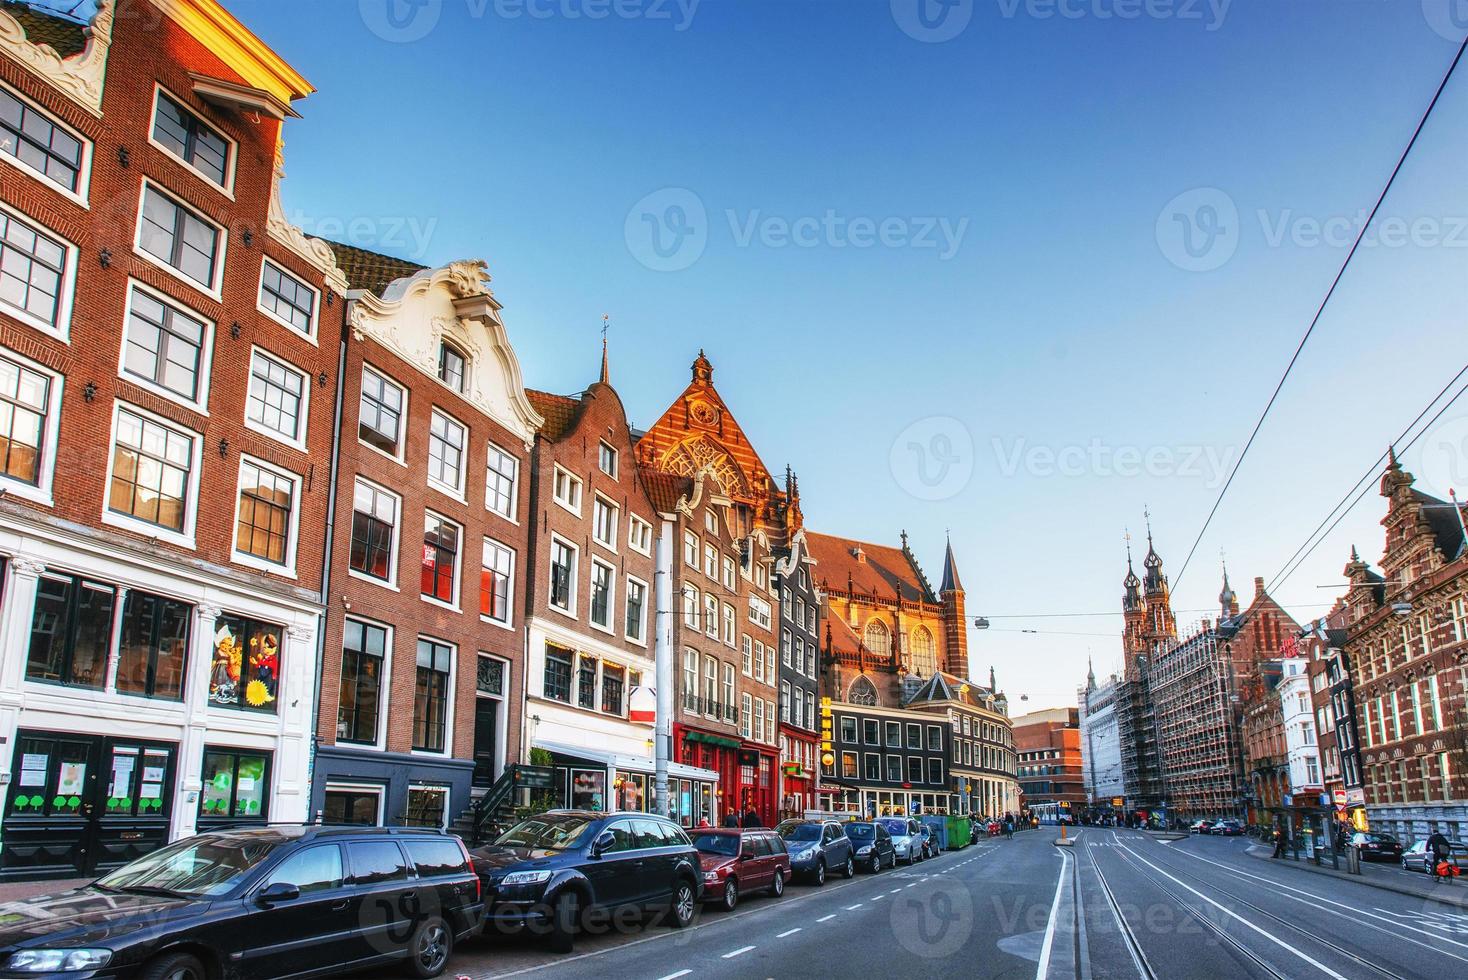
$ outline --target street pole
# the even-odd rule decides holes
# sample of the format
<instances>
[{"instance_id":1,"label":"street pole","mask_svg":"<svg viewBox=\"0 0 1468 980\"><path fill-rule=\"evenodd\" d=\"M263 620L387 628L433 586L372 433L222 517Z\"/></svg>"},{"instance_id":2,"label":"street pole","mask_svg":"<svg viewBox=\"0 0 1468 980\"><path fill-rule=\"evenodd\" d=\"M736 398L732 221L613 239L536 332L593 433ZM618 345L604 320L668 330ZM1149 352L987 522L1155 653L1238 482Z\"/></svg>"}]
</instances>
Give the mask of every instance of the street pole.
<instances>
[{"instance_id":1,"label":"street pole","mask_svg":"<svg viewBox=\"0 0 1468 980\"><path fill-rule=\"evenodd\" d=\"M655 584L655 619L656 626L655 651L656 714L654 743L655 751L655 811L663 817L671 817L671 801L668 788L668 768L672 753L672 737L671 726L674 707L673 688L673 652L672 633L674 625L672 597L672 547L673 525L671 520L663 519L657 541Z\"/></svg>"}]
</instances>

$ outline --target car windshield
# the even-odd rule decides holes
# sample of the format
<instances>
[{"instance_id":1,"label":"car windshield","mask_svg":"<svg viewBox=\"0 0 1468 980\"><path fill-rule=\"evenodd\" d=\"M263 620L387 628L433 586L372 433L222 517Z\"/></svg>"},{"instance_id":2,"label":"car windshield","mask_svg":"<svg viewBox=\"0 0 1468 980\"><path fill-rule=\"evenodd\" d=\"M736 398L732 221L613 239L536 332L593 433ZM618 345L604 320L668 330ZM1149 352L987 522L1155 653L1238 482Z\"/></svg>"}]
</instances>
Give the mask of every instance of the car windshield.
<instances>
[{"instance_id":1,"label":"car windshield","mask_svg":"<svg viewBox=\"0 0 1468 980\"><path fill-rule=\"evenodd\" d=\"M907 823L903 820L890 819L879 821L892 835L899 836L909 836L909 829Z\"/></svg>"},{"instance_id":2,"label":"car windshield","mask_svg":"<svg viewBox=\"0 0 1468 980\"><path fill-rule=\"evenodd\" d=\"M796 823L798 824L786 824L779 827L778 832L783 839L790 841L819 841L822 833L822 827L818 824Z\"/></svg>"},{"instance_id":3,"label":"car windshield","mask_svg":"<svg viewBox=\"0 0 1468 980\"><path fill-rule=\"evenodd\" d=\"M153 852L110 873L95 883L103 890L171 893L193 897L219 895L230 891L287 840L278 836L261 837L204 836L185 839Z\"/></svg>"},{"instance_id":4,"label":"car windshield","mask_svg":"<svg viewBox=\"0 0 1468 980\"><path fill-rule=\"evenodd\" d=\"M873 838L876 830L872 824L849 824L844 828L847 837L858 840L868 840Z\"/></svg>"},{"instance_id":5,"label":"car windshield","mask_svg":"<svg viewBox=\"0 0 1468 980\"><path fill-rule=\"evenodd\" d=\"M733 857L738 855L740 840L737 836L730 834L701 834L694 838L693 843L696 850L716 855Z\"/></svg>"},{"instance_id":6,"label":"car windshield","mask_svg":"<svg viewBox=\"0 0 1468 980\"><path fill-rule=\"evenodd\" d=\"M1378 843L1396 843L1395 838L1387 834L1375 833L1368 833L1361 835L1368 841Z\"/></svg>"},{"instance_id":7,"label":"car windshield","mask_svg":"<svg viewBox=\"0 0 1468 980\"><path fill-rule=\"evenodd\" d=\"M564 850L580 846L594 821L588 816L579 814L543 815L523 821L500 836L495 842L496 846L552 850Z\"/></svg>"}]
</instances>

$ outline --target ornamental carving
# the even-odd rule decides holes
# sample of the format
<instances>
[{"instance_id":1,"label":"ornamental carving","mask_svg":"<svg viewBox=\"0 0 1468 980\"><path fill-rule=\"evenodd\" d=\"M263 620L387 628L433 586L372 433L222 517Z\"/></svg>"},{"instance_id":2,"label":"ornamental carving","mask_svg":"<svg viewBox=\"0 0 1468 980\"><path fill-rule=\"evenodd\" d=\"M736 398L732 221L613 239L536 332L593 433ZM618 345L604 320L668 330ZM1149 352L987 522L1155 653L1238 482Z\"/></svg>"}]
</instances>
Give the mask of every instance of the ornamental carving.
<instances>
[{"instance_id":1,"label":"ornamental carving","mask_svg":"<svg viewBox=\"0 0 1468 980\"><path fill-rule=\"evenodd\" d=\"M698 399L691 402L689 408L691 418L696 422L704 426L713 427L718 425L721 417L721 412L716 406L704 400Z\"/></svg>"},{"instance_id":2,"label":"ornamental carving","mask_svg":"<svg viewBox=\"0 0 1468 980\"><path fill-rule=\"evenodd\" d=\"M743 477L737 465L726 451L716 443L702 435L681 443L668 452L664 457L661 467L664 471L691 478L702 472L708 472L719 484L721 494L728 496L742 495L745 491Z\"/></svg>"},{"instance_id":3,"label":"ornamental carving","mask_svg":"<svg viewBox=\"0 0 1468 980\"><path fill-rule=\"evenodd\" d=\"M267 217L267 231L270 236L296 253L323 273L325 286L339 294L345 294L349 286L344 272L340 269L333 251L329 245L320 239L308 237L305 233L286 218L280 196L280 185L285 175L283 159L283 139L277 139L272 184Z\"/></svg>"},{"instance_id":4,"label":"ornamental carving","mask_svg":"<svg viewBox=\"0 0 1468 980\"><path fill-rule=\"evenodd\" d=\"M96 13L87 29L87 43L82 52L74 57L64 59L48 44L28 41L24 28L14 16L0 8L0 49L93 114L100 115L105 71L115 9L115 0L98 0Z\"/></svg>"},{"instance_id":5,"label":"ornamental carving","mask_svg":"<svg viewBox=\"0 0 1468 980\"><path fill-rule=\"evenodd\" d=\"M481 260L462 260L449 263L446 283L452 295L459 299L490 294L489 283L491 278L487 270L487 263Z\"/></svg>"}]
</instances>

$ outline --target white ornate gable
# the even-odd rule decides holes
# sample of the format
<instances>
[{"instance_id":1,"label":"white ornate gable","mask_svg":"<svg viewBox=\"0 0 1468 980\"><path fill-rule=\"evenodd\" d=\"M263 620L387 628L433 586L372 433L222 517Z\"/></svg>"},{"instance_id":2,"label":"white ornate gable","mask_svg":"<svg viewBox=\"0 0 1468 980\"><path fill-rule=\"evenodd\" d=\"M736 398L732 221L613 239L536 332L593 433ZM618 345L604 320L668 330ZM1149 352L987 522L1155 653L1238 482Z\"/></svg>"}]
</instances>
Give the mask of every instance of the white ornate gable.
<instances>
[{"instance_id":1,"label":"white ornate gable","mask_svg":"<svg viewBox=\"0 0 1468 980\"><path fill-rule=\"evenodd\" d=\"M98 0L96 13L89 26L86 46L78 55L63 59L50 45L28 41L24 28L14 16L0 8L0 50L95 115L101 116L102 95L116 0Z\"/></svg>"}]
</instances>

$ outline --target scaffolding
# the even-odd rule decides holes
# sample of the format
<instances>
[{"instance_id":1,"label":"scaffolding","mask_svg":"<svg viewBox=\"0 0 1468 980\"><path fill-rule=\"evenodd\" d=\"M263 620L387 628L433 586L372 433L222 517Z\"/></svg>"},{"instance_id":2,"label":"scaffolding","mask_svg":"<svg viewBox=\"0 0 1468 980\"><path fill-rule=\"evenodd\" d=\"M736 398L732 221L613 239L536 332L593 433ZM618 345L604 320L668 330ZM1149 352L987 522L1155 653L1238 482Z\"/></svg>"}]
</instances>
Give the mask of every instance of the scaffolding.
<instances>
[{"instance_id":1,"label":"scaffolding","mask_svg":"<svg viewBox=\"0 0 1468 980\"><path fill-rule=\"evenodd\" d=\"M1162 786L1171 813L1181 818L1241 815L1246 794L1241 733L1241 707L1230 646L1216 629L1204 628L1184 641L1158 652L1150 673L1149 694L1155 722Z\"/></svg>"},{"instance_id":2,"label":"scaffolding","mask_svg":"<svg viewBox=\"0 0 1468 980\"><path fill-rule=\"evenodd\" d=\"M1128 677L1117 684L1116 703L1117 727L1122 759L1122 779L1127 806L1133 810L1151 810L1159 808L1164 802L1155 721L1148 689L1149 669L1146 656L1137 656L1135 669Z\"/></svg>"}]
</instances>

